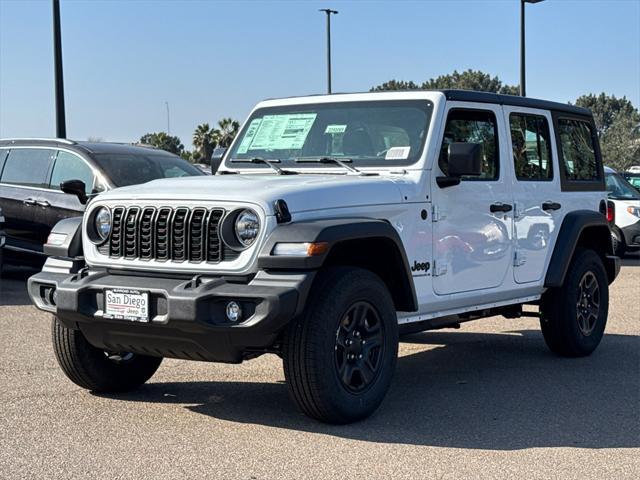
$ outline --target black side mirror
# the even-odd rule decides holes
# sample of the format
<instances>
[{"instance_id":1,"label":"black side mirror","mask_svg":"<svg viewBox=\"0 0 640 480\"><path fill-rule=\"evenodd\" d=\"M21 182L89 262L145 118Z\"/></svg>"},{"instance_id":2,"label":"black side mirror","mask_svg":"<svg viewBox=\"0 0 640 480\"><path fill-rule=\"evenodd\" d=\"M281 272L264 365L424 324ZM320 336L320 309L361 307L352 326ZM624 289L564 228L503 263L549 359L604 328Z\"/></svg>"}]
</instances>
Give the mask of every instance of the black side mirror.
<instances>
[{"instance_id":1,"label":"black side mirror","mask_svg":"<svg viewBox=\"0 0 640 480\"><path fill-rule=\"evenodd\" d=\"M211 162L211 166L212 174L215 174L221 163L223 157L226 151L226 148L222 147L217 147L219 148L215 148L212 154Z\"/></svg>"},{"instance_id":2,"label":"black side mirror","mask_svg":"<svg viewBox=\"0 0 640 480\"><path fill-rule=\"evenodd\" d=\"M481 145L477 143L455 142L448 145L448 176L444 177L437 177L436 180L439 186L443 188L459 184L462 176L478 176L482 174L482 152Z\"/></svg>"},{"instance_id":3,"label":"black side mirror","mask_svg":"<svg viewBox=\"0 0 640 480\"><path fill-rule=\"evenodd\" d=\"M87 202L86 187L85 183L81 180L75 179L70 180L66 180L60 184L60 189L65 193L69 194L76 195L79 200L81 204L85 205Z\"/></svg>"}]
</instances>

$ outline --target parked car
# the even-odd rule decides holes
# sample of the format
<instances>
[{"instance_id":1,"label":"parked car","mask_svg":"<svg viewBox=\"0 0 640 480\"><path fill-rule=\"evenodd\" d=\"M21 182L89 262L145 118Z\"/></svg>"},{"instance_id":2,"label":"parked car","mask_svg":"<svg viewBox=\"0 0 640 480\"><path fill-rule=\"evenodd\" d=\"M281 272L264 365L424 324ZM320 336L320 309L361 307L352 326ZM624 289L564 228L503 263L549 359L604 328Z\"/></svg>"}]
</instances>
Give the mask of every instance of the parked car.
<instances>
[{"instance_id":1,"label":"parked car","mask_svg":"<svg viewBox=\"0 0 640 480\"><path fill-rule=\"evenodd\" d=\"M4 247L6 239L4 228L4 216L0 205L0 277L2 274L4 262L3 260L4 254Z\"/></svg>"},{"instance_id":2,"label":"parked car","mask_svg":"<svg viewBox=\"0 0 640 480\"><path fill-rule=\"evenodd\" d=\"M195 163L194 166L201 170L204 174L209 175L213 174L212 173L211 169L211 165L209 165L201 163Z\"/></svg>"},{"instance_id":3,"label":"parked car","mask_svg":"<svg viewBox=\"0 0 640 480\"><path fill-rule=\"evenodd\" d=\"M615 208L614 213L613 224L611 227L611 231L615 254L622 257L627 250L634 250L640 248L640 193L616 171L610 167L605 167L606 185L609 199L613 204Z\"/></svg>"},{"instance_id":4,"label":"parked car","mask_svg":"<svg viewBox=\"0 0 640 480\"><path fill-rule=\"evenodd\" d=\"M634 188L640 192L640 171L639 173L627 172L623 172L625 173L621 173L621 174Z\"/></svg>"},{"instance_id":5,"label":"parked car","mask_svg":"<svg viewBox=\"0 0 640 480\"><path fill-rule=\"evenodd\" d=\"M327 423L346 423L366 418L380 405L390 385L397 359L399 334L448 327L492 315L539 317L543 336L550 350L561 356L578 357L591 354L602 340L608 314L609 286L619 273L620 259L613 256L603 167L592 113L580 107L520 97L477 92L447 90L331 95L264 101L257 106L223 158L216 176L162 180L106 192L91 202L83 218L66 219L54 227L55 241L44 247L50 256L42 272L29 279L28 292L37 307L53 314L53 350L69 380L86 389L110 393L131 390L149 380L165 357L206 361L237 363L269 353L281 356L290 395L304 413Z\"/></svg>"},{"instance_id":6,"label":"parked car","mask_svg":"<svg viewBox=\"0 0 640 480\"><path fill-rule=\"evenodd\" d=\"M53 226L62 219L83 214L85 207L77 196L65 194L61 189L61 182L74 179L84 181L84 193L89 197L114 188L147 182L153 179L194 175L203 175L200 171L175 155L156 149L122 144L81 142L59 139L0 139L0 206L4 212L6 237L5 262L41 265L44 261L43 246Z\"/></svg>"}]
</instances>

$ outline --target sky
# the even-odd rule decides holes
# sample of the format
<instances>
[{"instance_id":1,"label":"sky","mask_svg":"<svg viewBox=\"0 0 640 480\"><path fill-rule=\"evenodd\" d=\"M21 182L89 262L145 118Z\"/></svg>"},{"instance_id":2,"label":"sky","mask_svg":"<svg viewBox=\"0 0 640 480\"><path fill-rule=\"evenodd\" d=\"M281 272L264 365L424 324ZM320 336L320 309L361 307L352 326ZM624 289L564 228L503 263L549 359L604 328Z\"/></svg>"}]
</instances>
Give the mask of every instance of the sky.
<instances>
[{"instance_id":1,"label":"sky","mask_svg":"<svg viewBox=\"0 0 640 480\"><path fill-rule=\"evenodd\" d=\"M213 124L225 116L243 121L255 103L266 98L322 93L326 90L325 16L317 9L330 7L340 11L332 18L333 92L359 92L393 78L420 82L455 70L478 69L499 77L505 84L519 83L519 0L297 1L60 0L68 138L83 140L92 137L108 141L132 142L147 132L167 131L166 101L170 112L170 134L178 135L189 149L194 128L202 122ZM640 107L640 0L549 0L526 6L527 34L527 96L565 102L584 94L604 92L627 97ZM0 0L0 137L47 137L55 135L51 0Z\"/></svg>"}]
</instances>

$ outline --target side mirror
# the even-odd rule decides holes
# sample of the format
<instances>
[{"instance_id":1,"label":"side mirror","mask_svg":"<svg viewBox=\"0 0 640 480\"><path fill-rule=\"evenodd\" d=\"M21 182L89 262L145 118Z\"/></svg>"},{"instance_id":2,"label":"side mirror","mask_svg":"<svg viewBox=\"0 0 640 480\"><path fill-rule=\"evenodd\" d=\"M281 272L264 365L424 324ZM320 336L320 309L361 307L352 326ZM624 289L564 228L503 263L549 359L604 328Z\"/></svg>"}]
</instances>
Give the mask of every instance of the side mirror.
<instances>
[{"instance_id":1,"label":"side mirror","mask_svg":"<svg viewBox=\"0 0 640 480\"><path fill-rule=\"evenodd\" d=\"M67 180L61 183L60 187L63 192L69 194L76 195L79 200L81 204L85 205L87 202L86 187L85 183L81 180L75 179Z\"/></svg>"},{"instance_id":2,"label":"side mirror","mask_svg":"<svg viewBox=\"0 0 640 480\"><path fill-rule=\"evenodd\" d=\"M436 180L441 189L459 184L462 176L478 176L482 174L482 156L481 145L477 143L453 142L448 147L448 176L444 177L437 177Z\"/></svg>"},{"instance_id":3,"label":"side mirror","mask_svg":"<svg viewBox=\"0 0 640 480\"><path fill-rule=\"evenodd\" d=\"M222 147L217 147L219 148L215 148L212 154L211 162L211 166L212 174L215 174L217 170L221 163L223 157L226 151L226 148Z\"/></svg>"}]
</instances>

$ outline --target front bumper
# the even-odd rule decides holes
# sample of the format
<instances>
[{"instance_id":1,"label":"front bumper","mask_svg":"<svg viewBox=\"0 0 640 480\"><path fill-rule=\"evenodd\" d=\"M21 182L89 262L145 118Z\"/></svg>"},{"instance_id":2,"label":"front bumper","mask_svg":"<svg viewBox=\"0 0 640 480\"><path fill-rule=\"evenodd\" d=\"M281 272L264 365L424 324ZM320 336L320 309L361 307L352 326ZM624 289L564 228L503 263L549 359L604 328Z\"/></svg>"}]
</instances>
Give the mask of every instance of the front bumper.
<instances>
[{"instance_id":1,"label":"front bumper","mask_svg":"<svg viewBox=\"0 0 640 480\"><path fill-rule=\"evenodd\" d=\"M624 236L627 247L633 248L640 247L640 221L622 228L621 229Z\"/></svg>"},{"instance_id":2,"label":"front bumper","mask_svg":"<svg viewBox=\"0 0 640 480\"><path fill-rule=\"evenodd\" d=\"M158 277L111 273L107 271L60 267L60 260L50 258L42 271L28 279L28 290L32 300L38 308L53 313L68 328L79 329L92 345L109 351L138 353L147 355L197 360L237 363L248 357L268 351L272 348L284 326L301 312L311 283L315 274L311 272L281 273L277 274L261 272L247 283L234 283L223 278L198 276L191 279ZM104 290L109 288L125 288L149 292L150 321L144 323L104 318ZM231 299L241 304L245 319L237 323L227 321L224 308Z\"/></svg>"}]
</instances>

